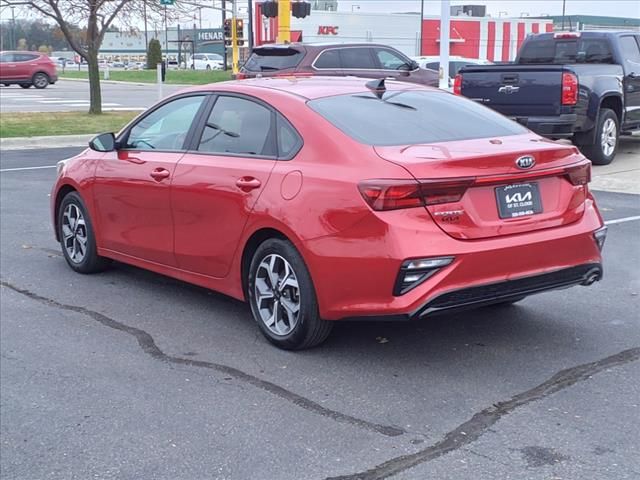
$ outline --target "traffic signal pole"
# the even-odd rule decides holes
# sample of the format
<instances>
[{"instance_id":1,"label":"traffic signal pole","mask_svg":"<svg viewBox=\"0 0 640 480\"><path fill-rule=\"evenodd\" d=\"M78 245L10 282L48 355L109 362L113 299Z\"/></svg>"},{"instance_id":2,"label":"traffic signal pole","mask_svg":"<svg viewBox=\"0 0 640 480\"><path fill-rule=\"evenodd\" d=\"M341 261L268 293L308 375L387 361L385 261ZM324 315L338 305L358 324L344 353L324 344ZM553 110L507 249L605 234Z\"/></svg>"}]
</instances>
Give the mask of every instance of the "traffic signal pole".
<instances>
[{"instance_id":1,"label":"traffic signal pole","mask_svg":"<svg viewBox=\"0 0 640 480\"><path fill-rule=\"evenodd\" d=\"M231 24L232 42L232 70L233 74L238 74L239 54L238 44L237 27L237 0L232 0L232 20Z\"/></svg>"},{"instance_id":2,"label":"traffic signal pole","mask_svg":"<svg viewBox=\"0 0 640 480\"><path fill-rule=\"evenodd\" d=\"M278 0L278 30L277 43L290 43L291 39L290 31L291 19L291 0Z\"/></svg>"}]
</instances>

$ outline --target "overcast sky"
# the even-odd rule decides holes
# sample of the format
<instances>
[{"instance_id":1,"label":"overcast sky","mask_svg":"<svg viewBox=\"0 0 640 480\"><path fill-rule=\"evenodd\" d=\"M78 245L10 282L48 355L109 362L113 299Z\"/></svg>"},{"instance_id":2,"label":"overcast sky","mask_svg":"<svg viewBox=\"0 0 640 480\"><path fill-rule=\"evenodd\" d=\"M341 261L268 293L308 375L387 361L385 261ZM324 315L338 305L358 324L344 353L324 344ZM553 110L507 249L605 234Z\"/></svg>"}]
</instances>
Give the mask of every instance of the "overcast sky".
<instances>
[{"instance_id":1,"label":"overcast sky","mask_svg":"<svg viewBox=\"0 0 640 480\"><path fill-rule=\"evenodd\" d=\"M563 0L452 0L450 5L478 4L487 6L487 13L494 17L519 17L523 15L538 16L542 14L555 15L562 14ZM640 18L640 0L566 0L566 15L596 15ZM339 0L338 7L340 11L381 12L379 13L420 11L421 0ZM204 28L218 28L221 21L220 13L208 9L202 9L202 22ZM440 0L424 0L425 15L439 15L441 6ZM7 20L11 15L10 8L2 7L0 11L0 19ZM246 11L247 0L238 0L239 9ZM194 20L186 18L180 22L191 24ZM200 0L201 5L210 4L211 0ZM214 3L220 5L219 0Z\"/></svg>"}]
</instances>

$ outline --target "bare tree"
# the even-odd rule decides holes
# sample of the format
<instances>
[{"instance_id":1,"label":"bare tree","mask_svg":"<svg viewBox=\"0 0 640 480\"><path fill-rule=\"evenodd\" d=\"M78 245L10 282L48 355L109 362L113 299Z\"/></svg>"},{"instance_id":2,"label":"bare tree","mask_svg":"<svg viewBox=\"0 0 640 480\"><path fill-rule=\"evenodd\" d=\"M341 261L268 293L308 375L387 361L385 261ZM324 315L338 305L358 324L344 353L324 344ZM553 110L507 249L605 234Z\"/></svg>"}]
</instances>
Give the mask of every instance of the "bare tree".
<instances>
[{"instance_id":1,"label":"bare tree","mask_svg":"<svg viewBox=\"0 0 640 480\"><path fill-rule=\"evenodd\" d=\"M152 0L31 0L18 3L28 6L35 13L55 21L64 35L71 48L87 61L88 69L90 96L90 106L89 113L96 114L102 113L102 102L100 84L100 75L98 63L98 54L105 34L116 19L119 24L132 25L142 17L145 3L150 15L160 16L161 12L159 2ZM184 9L179 7L172 7L170 14L172 19L181 14L186 13ZM86 31L84 42L79 39L76 33L76 24Z\"/></svg>"}]
</instances>

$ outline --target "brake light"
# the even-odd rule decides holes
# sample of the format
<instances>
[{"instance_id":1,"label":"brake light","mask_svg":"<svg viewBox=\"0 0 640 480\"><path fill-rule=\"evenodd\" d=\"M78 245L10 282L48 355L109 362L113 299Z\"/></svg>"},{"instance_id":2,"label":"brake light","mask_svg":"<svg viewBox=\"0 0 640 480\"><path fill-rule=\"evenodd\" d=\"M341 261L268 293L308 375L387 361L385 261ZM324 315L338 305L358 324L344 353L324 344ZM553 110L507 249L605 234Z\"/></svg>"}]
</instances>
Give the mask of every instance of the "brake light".
<instances>
[{"instance_id":1,"label":"brake light","mask_svg":"<svg viewBox=\"0 0 640 480\"><path fill-rule=\"evenodd\" d=\"M462 83L462 74L456 74L453 85L453 93L457 95L462 95L461 91Z\"/></svg>"},{"instance_id":2,"label":"brake light","mask_svg":"<svg viewBox=\"0 0 640 480\"><path fill-rule=\"evenodd\" d=\"M562 105L574 105L577 103L578 93L578 80L576 76L572 73L566 72L562 74L562 96L561 101Z\"/></svg>"},{"instance_id":3,"label":"brake light","mask_svg":"<svg viewBox=\"0 0 640 480\"><path fill-rule=\"evenodd\" d=\"M554 34L554 39L565 39L578 38L581 36L580 32L557 32L555 33Z\"/></svg>"},{"instance_id":4,"label":"brake light","mask_svg":"<svg viewBox=\"0 0 640 480\"><path fill-rule=\"evenodd\" d=\"M246 79L249 77L245 73L239 72L235 75L235 79L238 80Z\"/></svg>"},{"instance_id":5,"label":"brake light","mask_svg":"<svg viewBox=\"0 0 640 480\"><path fill-rule=\"evenodd\" d=\"M587 185L591 180L591 163L585 163L579 165L567 168L565 172L567 178L572 184L576 186L583 185Z\"/></svg>"},{"instance_id":6,"label":"brake light","mask_svg":"<svg viewBox=\"0 0 640 480\"><path fill-rule=\"evenodd\" d=\"M358 186L360 192L366 202L373 210L380 211L410 208L456 202L460 201L467 189L474 181L473 177L454 180L413 182L405 180L369 180L361 182Z\"/></svg>"}]
</instances>

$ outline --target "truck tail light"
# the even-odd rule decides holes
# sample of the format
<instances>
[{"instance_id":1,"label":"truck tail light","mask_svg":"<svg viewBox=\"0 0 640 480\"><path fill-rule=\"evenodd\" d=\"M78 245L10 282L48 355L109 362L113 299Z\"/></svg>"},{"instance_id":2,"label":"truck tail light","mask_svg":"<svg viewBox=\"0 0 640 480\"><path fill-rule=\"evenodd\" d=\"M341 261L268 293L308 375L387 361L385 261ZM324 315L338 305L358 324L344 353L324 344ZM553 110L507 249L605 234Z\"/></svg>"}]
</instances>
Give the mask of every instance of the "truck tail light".
<instances>
[{"instance_id":1,"label":"truck tail light","mask_svg":"<svg viewBox=\"0 0 640 480\"><path fill-rule=\"evenodd\" d=\"M462 85L462 74L457 74L454 79L453 88L453 93L457 95L462 95L461 91Z\"/></svg>"},{"instance_id":2,"label":"truck tail light","mask_svg":"<svg viewBox=\"0 0 640 480\"><path fill-rule=\"evenodd\" d=\"M562 74L562 94L561 101L562 105L574 105L577 103L578 95L578 80L576 76L572 73L566 72Z\"/></svg>"},{"instance_id":3,"label":"truck tail light","mask_svg":"<svg viewBox=\"0 0 640 480\"><path fill-rule=\"evenodd\" d=\"M358 187L363 198L373 210L380 211L410 208L456 202L460 201L469 186L473 184L475 178L462 178L462 179L428 182L413 182L406 180L369 180L361 182Z\"/></svg>"}]
</instances>

